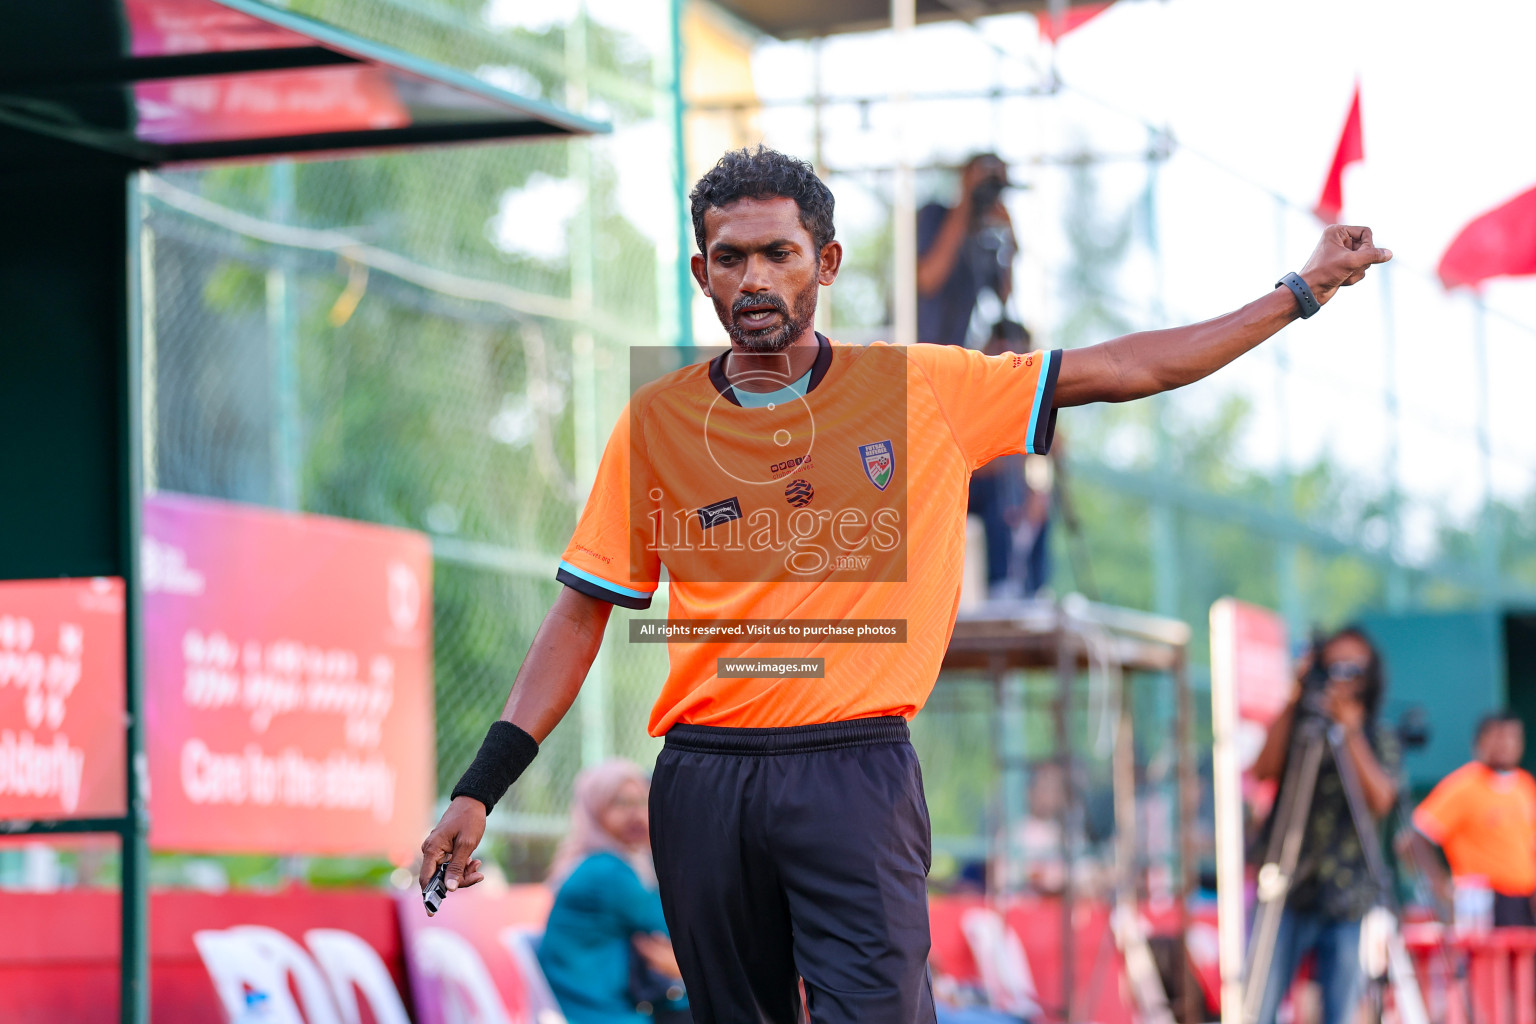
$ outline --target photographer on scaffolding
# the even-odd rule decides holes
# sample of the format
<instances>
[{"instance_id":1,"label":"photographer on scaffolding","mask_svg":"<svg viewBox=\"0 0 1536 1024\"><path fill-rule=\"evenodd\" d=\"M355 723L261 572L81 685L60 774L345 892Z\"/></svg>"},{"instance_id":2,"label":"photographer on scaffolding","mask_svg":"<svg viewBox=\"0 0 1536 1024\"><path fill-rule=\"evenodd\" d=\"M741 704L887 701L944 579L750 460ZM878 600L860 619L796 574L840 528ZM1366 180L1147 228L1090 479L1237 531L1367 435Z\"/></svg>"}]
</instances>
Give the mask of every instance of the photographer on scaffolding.
<instances>
[{"instance_id":1,"label":"photographer on scaffolding","mask_svg":"<svg viewBox=\"0 0 1536 1024\"><path fill-rule=\"evenodd\" d=\"M992 153L974 155L962 170L960 195L953 208L932 202L918 211L917 242L918 341L966 346L971 334L971 322L982 292L991 290L998 299L1000 317L1011 292L1012 266L1017 247L1011 221L1000 197L1009 185L1005 163ZM977 332L978 346L987 339L991 324Z\"/></svg>"},{"instance_id":2,"label":"photographer on scaffolding","mask_svg":"<svg viewBox=\"0 0 1536 1024\"><path fill-rule=\"evenodd\" d=\"M1326 756L1320 764L1305 822L1299 860L1284 904L1258 1024L1271 1024L1305 954L1314 953L1313 975L1322 990L1322 1024L1349 1024L1363 992L1364 977L1359 960L1361 920L1379 898L1347 800L1343 782L1333 759ZM1343 745L1370 816L1378 823L1396 806L1399 747L1391 730L1378 725L1377 716L1384 693L1384 675L1379 654L1362 629L1346 626L1322 644L1322 713L1343 731ZM1284 779L1293 731L1304 704L1304 683L1312 667L1310 655L1299 666L1297 686L1290 703L1271 728L1251 771L1258 780ZM1281 808L1288 794L1277 792L1274 807Z\"/></svg>"},{"instance_id":3,"label":"photographer on scaffolding","mask_svg":"<svg viewBox=\"0 0 1536 1024\"><path fill-rule=\"evenodd\" d=\"M1010 186L1005 163L992 153L975 154L962 169L959 199L953 207L931 202L918 212L917 243L918 341L980 348L989 354L1007 350L1026 352L1031 339L1023 323L1007 315L1017 243L1001 194ZM999 459L978 468L970 482L968 513L980 519L985 532L987 597L991 599L1031 596L1046 583L1044 557L1049 519L1049 496L1029 493L1022 471L1023 455ZM972 327L981 295L989 290L996 296L998 311L993 323ZM1020 532L1028 535L1026 544L1018 544Z\"/></svg>"}]
</instances>

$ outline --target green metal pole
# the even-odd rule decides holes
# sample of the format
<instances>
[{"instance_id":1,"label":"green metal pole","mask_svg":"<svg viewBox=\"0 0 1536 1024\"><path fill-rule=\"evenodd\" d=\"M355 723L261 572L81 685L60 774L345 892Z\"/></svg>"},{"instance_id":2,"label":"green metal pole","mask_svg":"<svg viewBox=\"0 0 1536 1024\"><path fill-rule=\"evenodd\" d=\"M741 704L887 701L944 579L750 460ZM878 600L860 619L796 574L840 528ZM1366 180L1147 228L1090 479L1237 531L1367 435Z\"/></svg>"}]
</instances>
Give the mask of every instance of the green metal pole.
<instances>
[{"instance_id":1,"label":"green metal pole","mask_svg":"<svg viewBox=\"0 0 1536 1024\"><path fill-rule=\"evenodd\" d=\"M1474 370L1476 377L1476 437L1482 489L1482 503L1478 519L1476 547L1484 601L1490 607L1498 602L1501 593L1499 524L1495 513L1491 437L1491 416L1489 406L1490 386L1486 304L1481 290L1474 293Z\"/></svg>"},{"instance_id":2,"label":"green metal pole","mask_svg":"<svg viewBox=\"0 0 1536 1024\"><path fill-rule=\"evenodd\" d=\"M1002 760L999 830L1002 837L1001 849L1004 872L996 891L1011 894L1019 883L1020 873L1015 870L1022 854L1018 844L1020 825L1026 813L1028 777L1026 766L1029 752L1027 744L1026 690L1027 684L1023 671L1008 669L1004 656L994 655L989 668L998 701L998 750Z\"/></svg>"},{"instance_id":3,"label":"green metal pole","mask_svg":"<svg viewBox=\"0 0 1536 1024\"><path fill-rule=\"evenodd\" d=\"M300 485L301 465L299 419L296 306L291 251L279 248L273 265L267 272L267 308L272 380L271 443L273 474L274 504L283 509L297 510L301 503ZM296 175L293 160L276 160L270 166L268 217L282 225L293 222L296 203Z\"/></svg>"},{"instance_id":4,"label":"green metal pole","mask_svg":"<svg viewBox=\"0 0 1536 1024\"><path fill-rule=\"evenodd\" d=\"M1154 610L1161 615L1177 618L1182 585L1175 510L1171 501L1158 497L1151 502L1149 519L1153 575ZM1149 158L1147 165L1147 182L1143 197L1146 240L1154 270L1153 329L1166 327L1164 268L1157 219L1158 160ZM1170 398L1167 394L1155 396L1153 407L1155 457L1159 466L1172 465L1167 423ZM1149 141L1149 151L1154 151L1155 138Z\"/></svg>"},{"instance_id":5,"label":"green metal pole","mask_svg":"<svg viewBox=\"0 0 1536 1024\"><path fill-rule=\"evenodd\" d=\"M567 143L571 178L578 183L583 200L571 222L569 257L572 301L578 318L572 336L572 400L576 442L575 449L576 479L579 490L585 495L594 480L603 442L597 420L596 340L590 325L595 312L595 232L591 141L575 137ZM605 643L591 667L577 699L580 724L583 767L594 767L610 757L611 683L608 665L611 640ZM588 47L589 14L584 0L577 7L565 37L566 97L568 109L585 115L588 107L589 52Z\"/></svg>"},{"instance_id":6,"label":"green metal pole","mask_svg":"<svg viewBox=\"0 0 1536 1024\"><path fill-rule=\"evenodd\" d=\"M1389 531L1388 550L1391 561L1386 574L1386 599L1389 610L1400 611L1407 607L1410 600L1408 576L1402 563L1403 553L1401 522L1400 451L1401 423L1396 364L1395 309L1392 285L1392 269L1389 264L1379 267L1379 285L1382 301L1386 388L1385 393L1385 408L1388 436L1387 479L1388 493L1387 518Z\"/></svg>"},{"instance_id":7,"label":"green metal pole","mask_svg":"<svg viewBox=\"0 0 1536 1024\"><path fill-rule=\"evenodd\" d=\"M694 247L691 219L687 199L689 189L685 140L685 120L686 100L683 93L683 60L682 21L686 0L669 0L670 29L671 103L675 189L678 204L677 305L677 345L690 348L694 343L691 311L694 291L691 268L691 257Z\"/></svg>"},{"instance_id":8,"label":"green metal pole","mask_svg":"<svg viewBox=\"0 0 1536 1024\"><path fill-rule=\"evenodd\" d=\"M118 459L120 477L119 541L121 549L121 573L125 583L126 815L121 828L121 901L120 1020L125 1024L147 1024L149 1019L148 782L144 729L142 640L143 623L139 565L141 525L143 433L142 411L142 269L140 261L141 202L138 176L130 175L126 181L128 230L127 265L128 312L122 364L121 443Z\"/></svg>"}]
</instances>

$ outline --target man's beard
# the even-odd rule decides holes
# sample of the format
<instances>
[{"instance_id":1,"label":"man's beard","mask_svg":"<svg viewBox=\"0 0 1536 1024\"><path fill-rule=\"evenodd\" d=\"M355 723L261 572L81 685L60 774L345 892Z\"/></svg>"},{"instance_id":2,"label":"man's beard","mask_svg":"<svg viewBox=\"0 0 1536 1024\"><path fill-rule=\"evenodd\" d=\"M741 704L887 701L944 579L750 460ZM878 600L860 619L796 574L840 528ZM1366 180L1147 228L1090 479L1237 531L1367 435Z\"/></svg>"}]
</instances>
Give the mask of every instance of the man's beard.
<instances>
[{"instance_id":1,"label":"man's beard","mask_svg":"<svg viewBox=\"0 0 1536 1024\"><path fill-rule=\"evenodd\" d=\"M746 352L771 353L783 351L813 323L817 298L818 284L814 282L795 297L793 310L777 295L771 293L755 296L739 295L728 311L719 299L714 300L717 315L732 341L734 346ZM772 306L780 315L780 320L762 328L749 329L736 322L736 314L747 306Z\"/></svg>"}]
</instances>

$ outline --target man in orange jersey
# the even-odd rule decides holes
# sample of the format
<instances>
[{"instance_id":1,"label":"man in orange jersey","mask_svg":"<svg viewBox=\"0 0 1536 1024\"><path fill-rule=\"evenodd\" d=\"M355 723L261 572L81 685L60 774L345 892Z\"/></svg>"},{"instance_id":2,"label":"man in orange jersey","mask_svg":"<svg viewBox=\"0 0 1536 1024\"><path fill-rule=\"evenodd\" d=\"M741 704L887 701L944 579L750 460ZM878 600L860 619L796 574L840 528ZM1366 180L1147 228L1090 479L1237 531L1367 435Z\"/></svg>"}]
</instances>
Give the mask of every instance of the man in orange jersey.
<instances>
[{"instance_id":1,"label":"man in orange jersey","mask_svg":"<svg viewBox=\"0 0 1536 1024\"><path fill-rule=\"evenodd\" d=\"M651 735L666 736L650 792L653 848L663 905L695 1019L701 1022L795 1021L800 978L816 1024L932 1022L926 890L931 841L920 771L905 724L928 697L953 626L961 582L968 477L1000 454L1048 450L1058 408L1135 399L1197 381L1254 347L1391 257L1363 227L1329 227L1303 270L1238 311L1193 326L1130 335L1080 350L989 355L953 346L835 346L812 328L818 288L834 284L843 254L833 230L833 196L807 163L770 150L729 152L693 189L694 275L730 336L730 349L707 362L663 373L638 359L631 402L619 417L557 578L565 585L533 641L504 709L423 847L422 887L445 861L448 890L482 878L474 854L490 811L570 707L596 655L613 605L646 609L666 568L670 669L650 719ZM631 621L631 639L643 639L656 625Z\"/></svg>"},{"instance_id":2,"label":"man in orange jersey","mask_svg":"<svg viewBox=\"0 0 1536 1024\"><path fill-rule=\"evenodd\" d=\"M1480 878L1494 893L1493 922L1496 927L1536 927L1536 894L1536 779L1519 767L1524 751L1524 728L1521 719L1507 711L1486 716L1478 725L1474 746L1476 759L1442 779L1413 813L1414 829L1444 851L1454 879Z\"/></svg>"}]
</instances>

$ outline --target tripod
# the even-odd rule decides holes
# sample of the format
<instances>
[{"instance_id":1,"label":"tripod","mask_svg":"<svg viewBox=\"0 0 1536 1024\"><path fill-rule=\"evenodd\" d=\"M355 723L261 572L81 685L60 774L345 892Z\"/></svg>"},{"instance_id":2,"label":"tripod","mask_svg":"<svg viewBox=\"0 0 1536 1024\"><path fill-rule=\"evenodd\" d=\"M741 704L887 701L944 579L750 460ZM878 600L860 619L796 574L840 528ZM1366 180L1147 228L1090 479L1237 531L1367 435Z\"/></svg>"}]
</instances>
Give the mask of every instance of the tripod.
<instances>
[{"instance_id":1,"label":"tripod","mask_svg":"<svg viewBox=\"0 0 1536 1024\"><path fill-rule=\"evenodd\" d=\"M1472 1022L1474 1012L1468 983L1466 962L1456 954L1451 945L1451 937L1454 918L1453 908L1434 889L1433 880L1440 870L1425 849L1410 841L1407 845L1407 858L1413 869L1428 888L1436 920L1440 926L1437 947L1438 958L1446 981L1455 994L1449 997L1458 999L1464 1020ZM1412 832L1412 810L1405 787L1401 787L1398 796L1399 837Z\"/></svg>"},{"instance_id":2,"label":"tripod","mask_svg":"<svg viewBox=\"0 0 1536 1024\"><path fill-rule=\"evenodd\" d=\"M1327 719L1319 706L1319 694L1309 693L1303 700L1294 728L1285 773L1277 798L1265 860L1258 874L1258 905L1245 965L1242 1008L1242 1024L1256 1024L1271 981L1270 975L1282 914L1296 873L1319 770L1325 753L1332 755L1369 874L1380 901L1397 916L1396 895L1381 852L1374 822L1368 811L1358 777L1344 745L1344 730ZM1428 1024L1428 1017L1412 965L1399 932L1395 928L1389 943L1389 968L1402 1024Z\"/></svg>"}]
</instances>

